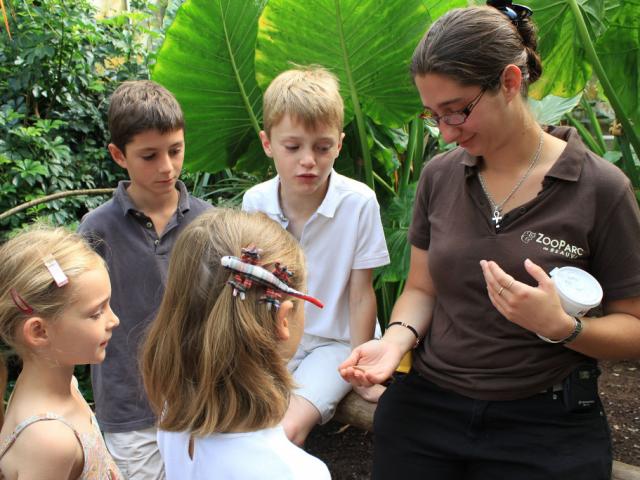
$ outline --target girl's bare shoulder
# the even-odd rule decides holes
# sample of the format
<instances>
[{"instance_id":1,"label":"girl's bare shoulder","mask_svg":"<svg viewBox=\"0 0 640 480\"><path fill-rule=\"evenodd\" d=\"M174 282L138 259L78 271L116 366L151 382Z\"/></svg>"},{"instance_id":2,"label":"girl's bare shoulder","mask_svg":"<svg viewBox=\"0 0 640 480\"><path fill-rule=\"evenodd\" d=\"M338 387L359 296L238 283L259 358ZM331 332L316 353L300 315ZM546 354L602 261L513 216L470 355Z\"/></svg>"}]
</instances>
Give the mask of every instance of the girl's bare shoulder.
<instances>
[{"instance_id":1,"label":"girl's bare shoulder","mask_svg":"<svg viewBox=\"0 0 640 480\"><path fill-rule=\"evenodd\" d=\"M81 445L73 429L66 424L58 420L43 420L32 423L22 430L13 444L8 451L2 463L7 465L7 471L13 470L18 473L19 478L57 479L74 478L72 475L81 473L84 459Z\"/></svg>"}]
</instances>

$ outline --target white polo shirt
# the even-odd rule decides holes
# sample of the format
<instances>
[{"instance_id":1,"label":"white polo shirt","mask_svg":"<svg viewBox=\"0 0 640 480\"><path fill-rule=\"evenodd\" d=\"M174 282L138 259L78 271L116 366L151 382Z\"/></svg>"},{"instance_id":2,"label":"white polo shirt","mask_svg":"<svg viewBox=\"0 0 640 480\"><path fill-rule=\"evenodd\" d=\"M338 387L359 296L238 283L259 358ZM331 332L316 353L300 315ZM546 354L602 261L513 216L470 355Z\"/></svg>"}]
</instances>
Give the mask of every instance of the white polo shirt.
<instances>
[{"instance_id":1,"label":"white polo shirt","mask_svg":"<svg viewBox=\"0 0 640 480\"><path fill-rule=\"evenodd\" d=\"M346 342L350 342L348 281L352 270L373 268L385 265L390 261L380 217L380 209L374 192L364 184L339 174L332 169L327 193L321 205L305 224L300 240L306 259L309 294L324 302L324 309L320 309L305 302L305 333ZM262 211L278 222L286 229L289 224L280 206L278 197L279 177L276 177L253 187L244 194L242 209L248 211Z\"/></svg>"}]
</instances>

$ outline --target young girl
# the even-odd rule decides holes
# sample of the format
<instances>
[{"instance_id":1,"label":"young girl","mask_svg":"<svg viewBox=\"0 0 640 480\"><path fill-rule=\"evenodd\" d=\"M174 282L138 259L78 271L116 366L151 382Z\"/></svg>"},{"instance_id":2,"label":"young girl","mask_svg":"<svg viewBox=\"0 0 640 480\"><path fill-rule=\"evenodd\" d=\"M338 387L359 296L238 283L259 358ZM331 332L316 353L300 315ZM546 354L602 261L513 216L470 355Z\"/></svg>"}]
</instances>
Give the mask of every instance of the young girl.
<instances>
[{"instance_id":1,"label":"young girl","mask_svg":"<svg viewBox=\"0 0 640 480\"><path fill-rule=\"evenodd\" d=\"M23 366L15 386L0 433L0 470L4 479L83 479L113 480L122 478L106 449L93 414L78 390L73 374L75 365L99 363L104 360L106 347L113 329L120 322L109 307L111 287L108 274L100 257L91 250L80 237L63 229L35 227L9 241L0 248L0 337L22 358Z\"/></svg>"},{"instance_id":2,"label":"young girl","mask_svg":"<svg viewBox=\"0 0 640 480\"><path fill-rule=\"evenodd\" d=\"M246 480L270 478L287 479L330 479L325 465L288 441L280 423L287 409L292 381L285 364L295 351L303 330L304 319L301 298L320 304L315 299L299 294L305 283L303 254L295 239L276 223L263 215L223 209L215 209L200 216L187 227L176 243L169 268L167 289L157 317L143 346L141 371L150 402L160 419L158 441L168 480L217 478Z\"/></svg>"}]
</instances>

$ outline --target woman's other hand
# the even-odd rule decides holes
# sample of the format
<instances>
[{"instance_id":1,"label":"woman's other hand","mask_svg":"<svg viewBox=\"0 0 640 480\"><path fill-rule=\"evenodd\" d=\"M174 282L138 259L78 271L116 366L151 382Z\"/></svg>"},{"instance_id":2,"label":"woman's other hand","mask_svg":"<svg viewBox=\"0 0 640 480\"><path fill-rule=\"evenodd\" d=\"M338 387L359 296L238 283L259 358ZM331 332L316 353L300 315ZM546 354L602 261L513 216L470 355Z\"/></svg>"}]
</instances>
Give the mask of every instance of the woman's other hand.
<instances>
[{"instance_id":1,"label":"woman's other hand","mask_svg":"<svg viewBox=\"0 0 640 480\"><path fill-rule=\"evenodd\" d=\"M530 331L551 339L562 339L568 337L573 331L575 327L575 321L563 309L553 281L542 268L528 259L524 261L525 270L539 283L535 288L516 280L499 267L496 262L482 260L480 263L487 286L489 298L498 311L507 319Z\"/></svg>"}]
</instances>

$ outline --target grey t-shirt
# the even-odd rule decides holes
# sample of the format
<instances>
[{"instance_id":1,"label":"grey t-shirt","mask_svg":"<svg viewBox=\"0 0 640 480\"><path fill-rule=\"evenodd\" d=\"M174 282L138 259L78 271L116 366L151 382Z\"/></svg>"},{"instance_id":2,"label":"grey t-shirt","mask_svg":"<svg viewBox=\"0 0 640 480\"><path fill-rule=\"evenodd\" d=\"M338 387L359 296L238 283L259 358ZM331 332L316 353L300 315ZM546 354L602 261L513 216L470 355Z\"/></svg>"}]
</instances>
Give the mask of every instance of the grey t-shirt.
<instances>
[{"instance_id":1,"label":"grey t-shirt","mask_svg":"<svg viewBox=\"0 0 640 480\"><path fill-rule=\"evenodd\" d=\"M548 273L555 267L574 266L588 271L598 279L604 289L604 301L628 298L640 295L640 215L636 199L629 181L619 169L586 149L575 129L555 127L548 132L568 142L567 146L545 177L541 190L534 199L506 213L497 231L491 219L492 209L477 178L477 159L459 148L432 159L423 170L417 192L409 236L411 244L429 252L429 268L437 294L432 322L423 345L414 357L414 368L425 377L442 387L470 397L485 400L507 400L527 397L560 381L586 357L559 344L553 345L542 341L533 333L505 319L490 302L479 263L481 259L494 260L518 281L532 285L536 282L524 269L524 259L529 258Z\"/></svg>"},{"instance_id":2,"label":"grey t-shirt","mask_svg":"<svg viewBox=\"0 0 640 480\"><path fill-rule=\"evenodd\" d=\"M138 369L138 354L140 343L148 326L155 316L163 295L171 250L179 234L190 222L211 205L190 195L182 182L178 181L176 186L180 193L177 209L161 236L157 234L150 218L136 208L126 190L131 182L120 181L112 199L85 215L78 230L105 260L110 274L112 290L111 307L120 320L120 325L113 332L113 336L107 348L105 362L92 366L92 382L97 417L102 430L115 433L143 429L155 425L155 417L149 406Z\"/></svg>"}]
</instances>

